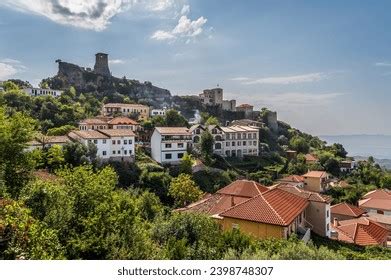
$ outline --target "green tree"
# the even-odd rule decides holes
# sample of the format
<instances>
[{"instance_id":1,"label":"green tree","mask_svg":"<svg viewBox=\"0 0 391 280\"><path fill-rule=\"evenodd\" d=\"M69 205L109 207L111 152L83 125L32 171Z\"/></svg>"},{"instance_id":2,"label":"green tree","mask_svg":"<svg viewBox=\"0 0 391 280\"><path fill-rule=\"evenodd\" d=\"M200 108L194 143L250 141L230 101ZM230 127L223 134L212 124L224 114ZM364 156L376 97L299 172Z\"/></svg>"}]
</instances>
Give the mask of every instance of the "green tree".
<instances>
[{"instance_id":1,"label":"green tree","mask_svg":"<svg viewBox=\"0 0 391 280\"><path fill-rule=\"evenodd\" d=\"M54 146L50 147L47 153L47 161L48 165L51 170L55 170L61 167L65 162L64 153L62 147L59 145L52 145Z\"/></svg>"},{"instance_id":2,"label":"green tree","mask_svg":"<svg viewBox=\"0 0 391 280\"><path fill-rule=\"evenodd\" d=\"M306 140L302 137L298 136L294 136L290 141L290 148L301 153L308 153L309 149L309 145Z\"/></svg>"},{"instance_id":3,"label":"green tree","mask_svg":"<svg viewBox=\"0 0 391 280\"><path fill-rule=\"evenodd\" d=\"M205 125L220 125L220 124L219 120L215 117L213 116L211 116L206 120Z\"/></svg>"},{"instance_id":4,"label":"green tree","mask_svg":"<svg viewBox=\"0 0 391 280\"><path fill-rule=\"evenodd\" d=\"M202 196L202 192L195 183L192 179L190 175L186 174L180 174L178 177L173 179L170 184L169 189L169 195L173 198L175 202L175 206L180 207L184 206L197 200Z\"/></svg>"},{"instance_id":5,"label":"green tree","mask_svg":"<svg viewBox=\"0 0 391 280\"><path fill-rule=\"evenodd\" d=\"M381 178L380 183L381 187L384 188L391 189L391 174L387 174L385 175Z\"/></svg>"},{"instance_id":6,"label":"green tree","mask_svg":"<svg viewBox=\"0 0 391 280\"><path fill-rule=\"evenodd\" d=\"M211 133L207 130L205 130L201 135L200 148L201 146L201 152L204 157L211 157L213 154L213 146L215 141Z\"/></svg>"},{"instance_id":7,"label":"green tree","mask_svg":"<svg viewBox=\"0 0 391 280\"><path fill-rule=\"evenodd\" d=\"M64 125L64 126L52 128L48 129L47 134L49 136L62 136L67 134L71 131L76 129L76 127L72 125Z\"/></svg>"},{"instance_id":8,"label":"green tree","mask_svg":"<svg viewBox=\"0 0 391 280\"><path fill-rule=\"evenodd\" d=\"M5 109L0 107L0 159L4 169L3 178L5 185L12 197L17 198L21 188L25 185L29 178L30 172L33 167L32 163L29 159L28 154L25 150L27 147L27 142L32 139L35 122L30 118L19 112L17 112L11 116L6 116Z\"/></svg>"},{"instance_id":9,"label":"green tree","mask_svg":"<svg viewBox=\"0 0 391 280\"><path fill-rule=\"evenodd\" d=\"M188 125L188 123L187 121L178 111L174 110L168 110L165 115L165 124L170 127L183 127Z\"/></svg>"},{"instance_id":10,"label":"green tree","mask_svg":"<svg viewBox=\"0 0 391 280\"><path fill-rule=\"evenodd\" d=\"M179 165L179 169L180 173L192 174L192 168L194 160L193 159L191 155L187 153L185 153L181 160Z\"/></svg>"}]
</instances>

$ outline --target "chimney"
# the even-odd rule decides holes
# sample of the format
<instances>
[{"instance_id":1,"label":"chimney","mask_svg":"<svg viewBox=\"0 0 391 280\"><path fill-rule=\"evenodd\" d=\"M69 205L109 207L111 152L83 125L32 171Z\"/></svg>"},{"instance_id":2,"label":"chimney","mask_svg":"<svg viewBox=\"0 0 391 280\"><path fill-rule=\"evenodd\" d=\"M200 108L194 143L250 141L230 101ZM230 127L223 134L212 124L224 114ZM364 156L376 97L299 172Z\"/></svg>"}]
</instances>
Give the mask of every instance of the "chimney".
<instances>
[{"instance_id":1,"label":"chimney","mask_svg":"<svg viewBox=\"0 0 391 280\"><path fill-rule=\"evenodd\" d=\"M234 197L235 196L231 196L231 207L235 206Z\"/></svg>"},{"instance_id":2,"label":"chimney","mask_svg":"<svg viewBox=\"0 0 391 280\"><path fill-rule=\"evenodd\" d=\"M339 225L338 218L334 218L333 222L333 226L336 227L340 226Z\"/></svg>"}]
</instances>

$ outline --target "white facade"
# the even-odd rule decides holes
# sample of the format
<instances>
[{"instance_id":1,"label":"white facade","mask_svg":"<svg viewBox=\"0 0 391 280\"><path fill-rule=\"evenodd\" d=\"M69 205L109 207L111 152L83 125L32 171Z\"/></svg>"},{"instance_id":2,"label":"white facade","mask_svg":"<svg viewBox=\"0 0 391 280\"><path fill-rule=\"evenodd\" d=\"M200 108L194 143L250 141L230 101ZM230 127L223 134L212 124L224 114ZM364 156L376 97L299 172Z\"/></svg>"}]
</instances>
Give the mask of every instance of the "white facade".
<instances>
[{"instance_id":1,"label":"white facade","mask_svg":"<svg viewBox=\"0 0 391 280\"><path fill-rule=\"evenodd\" d=\"M48 96L59 97L64 92L60 90L47 89L37 88L24 88L23 90L28 94L31 96L35 97L36 96Z\"/></svg>"},{"instance_id":2,"label":"white facade","mask_svg":"<svg viewBox=\"0 0 391 280\"><path fill-rule=\"evenodd\" d=\"M153 109L151 110L151 114L152 118L154 116L164 116L166 113L167 109L165 108L161 109Z\"/></svg>"},{"instance_id":3,"label":"white facade","mask_svg":"<svg viewBox=\"0 0 391 280\"><path fill-rule=\"evenodd\" d=\"M134 161L135 151L135 135L132 130L118 129L110 129L112 130L82 131L72 131L68 136L75 141L79 141L86 145L93 143L97 148L97 156L105 160L130 161Z\"/></svg>"},{"instance_id":4,"label":"white facade","mask_svg":"<svg viewBox=\"0 0 391 280\"><path fill-rule=\"evenodd\" d=\"M186 127L156 127L152 135L151 140L151 155L153 159L159 163L164 164L178 164L183 156L187 151L188 148L192 141L191 134Z\"/></svg>"},{"instance_id":5,"label":"white facade","mask_svg":"<svg viewBox=\"0 0 391 280\"><path fill-rule=\"evenodd\" d=\"M220 155L224 157L241 157L248 155L257 156L259 153L259 129L255 127L245 126L239 126L221 127L217 125L211 125L207 127L200 125L195 125L190 128L192 135L192 139L193 145L196 149L200 142L202 133L207 129L212 135L215 141L213 149L214 153Z\"/></svg>"},{"instance_id":6,"label":"white facade","mask_svg":"<svg viewBox=\"0 0 391 280\"><path fill-rule=\"evenodd\" d=\"M136 104L114 103L109 103L104 105L103 104L102 113L105 116L110 116L116 113L120 113L125 116L132 114L139 114L139 119L144 120L148 119L150 114L150 109L148 106L140 104Z\"/></svg>"}]
</instances>

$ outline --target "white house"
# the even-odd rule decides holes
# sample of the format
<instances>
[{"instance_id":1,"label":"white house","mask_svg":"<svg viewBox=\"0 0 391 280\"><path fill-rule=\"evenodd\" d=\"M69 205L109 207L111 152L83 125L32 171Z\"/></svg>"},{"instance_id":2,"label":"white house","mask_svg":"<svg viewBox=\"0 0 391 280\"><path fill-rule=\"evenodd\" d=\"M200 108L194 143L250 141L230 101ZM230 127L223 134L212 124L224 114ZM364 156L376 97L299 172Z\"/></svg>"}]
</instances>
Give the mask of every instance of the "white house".
<instances>
[{"instance_id":1,"label":"white house","mask_svg":"<svg viewBox=\"0 0 391 280\"><path fill-rule=\"evenodd\" d=\"M156 127L152 135L151 140L151 154L153 159L162 164L166 163L175 164L179 163L181 159L191 144L192 138L191 134L188 128L184 127Z\"/></svg>"},{"instance_id":2,"label":"white house","mask_svg":"<svg viewBox=\"0 0 391 280\"><path fill-rule=\"evenodd\" d=\"M151 114L152 118L154 116L164 116L166 113L167 109L165 108L161 109L153 109L151 110Z\"/></svg>"},{"instance_id":3,"label":"white house","mask_svg":"<svg viewBox=\"0 0 391 280\"><path fill-rule=\"evenodd\" d=\"M64 92L60 90L47 89L37 88L24 88L23 90L28 94L31 96L35 97L36 96L48 96L59 97Z\"/></svg>"},{"instance_id":4,"label":"white house","mask_svg":"<svg viewBox=\"0 0 391 280\"><path fill-rule=\"evenodd\" d=\"M96 145L97 149L97 156L104 160L127 161L133 161L135 157L135 135L133 131L128 129L105 129L101 130L75 131L70 132L68 136L75 141L79 141L84 144L92 143Z\"/></svg>"},{"instance_id":5,"label":"white house","mask_svg":"<svg viewBox=\"0 0 391 280\"><path fill-rule=\"evenodd\" d=\"M224 143L223 152L226 157L242 157L248 155L257 156L259 153L259 129L255 127L245 126L231 126L229 127L221 127L225 137Z\"/></svg>"}]
</instances>

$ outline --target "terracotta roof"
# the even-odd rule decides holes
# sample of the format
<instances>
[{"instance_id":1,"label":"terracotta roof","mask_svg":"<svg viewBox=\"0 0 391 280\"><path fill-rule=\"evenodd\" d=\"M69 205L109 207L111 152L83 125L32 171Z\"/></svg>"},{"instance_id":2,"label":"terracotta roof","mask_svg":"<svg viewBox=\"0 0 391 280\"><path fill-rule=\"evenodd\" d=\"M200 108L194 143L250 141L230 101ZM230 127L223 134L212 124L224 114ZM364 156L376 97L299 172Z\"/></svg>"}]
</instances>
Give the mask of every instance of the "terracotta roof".
<instances>
[{"instance_id":1,"label":"terracotta roof","mask_svg":"<svg viewBox=\"0 0 391 280\"><path fill-rule=\"evenodd\" d=\"M191 132L192 132L198 128L202 130L206 130L205 129L201 124L194 124L196 125L192 125L189 130Z\"/></svg>"},{"instance_id":2,"label":"terracotta roof","mask_svg":"<svg viewBox=\"0 0 391 280\"><path fill-rule=\"evenodd\" d=\"M97 131L93 130L88 130L90 131L71 131L68 135L70 138L75 139L108 139L109 137Z\"/></svg>"},{"instance_id":3,"label":"terracotta roof","mask_svg":"<svg viewBox=\"0 0 391 280\"><path fill-rule=\"evenodd\" d=\"M362 197L365 198L369 198L386 199L390 199L391 201L391 191L384 189L377 189L370 192L369 192Z\"/></svg>"},{"instance_id":4,"label":"terracotta roof","mask_svg":"<svg viewBox=\"0 0 391 280\"><path fill-rule=\"evenodd\" d=\"M244 197L238 197L215 193L217 194L209 194L205 195L202 199L187 206L183 208L178 209L175 211L187 212L191 212L202 213L210 215L214 215L219 214L226 210L230 208L235 204L242 203L250 198Z\"/></svg>"},{"instance_id":5,"label":"terracotta roof","mask_svg":"<svg viewBox=\"0 0 391 280\"><path fill-rule=\"evenodd\" d=\"M366 213L366 211L360 208L350 204L344 202L332 206L331 209L331 213L340 215L349 216L356 218L357 218Z\"/></svg>"},{"instance_id":6,"label":"terracotta roof","mask_svg":"<svg viewBox=\"0 0 391 280\"><path fill-rule=\"evenodd\" d=\"M368 198L359 201L359 206L363 208L370 208L382 210L391 211L391 199L384 199L372 198Z\"/></svg>"},{"instance_id":7,"label":"terracotta roof","mask_svg":"<svg viewBox=\"0 0 391 280\"><path fill-rule=\"evenodd\" d=\"M284 181L291 182L300 183L304 182L304 177L299 175L291 175L286 177L285 177L281 179L280 180L280 181Z\"/></svg>"},{"instance_id":8,"label":"terracotta roof","mask_svg":"<svg viewBox=\"0 0 391 280\"><path fill-rule=\"evenodd\" d=\"M370 220L381 224L385 224L389 226L391 226L391 216L389 215L380 214L371 212L369 213L368 213L364 216L366 217Z\"/></svg>"},{"instance_id":9,"label":"terracotta roof","mask_svg":"<svg viewBox=\"0 0 391 280\"><path fill-rule=\"evenodd\" d=\"M126 125L138 125L139 123L134 120L131 119L127 117L116 117L114 118L108 122L108 124L115 125L125 124Z\"/></svg>"},{"instance_id":10,"label":"terracotta roof","mask_svg":"<svg viewBox=\"0 0 391 280\"><path fill-rule=\"evenodd\" d=\"M165 135L191 135L191 134L188 128L184 127L157 127L155 128L160 134Z\"/></svg>"},{"instance_id":11,"label":"terracotta roof","mask_svg":"<svg viewBox=\"0 0 391 280\"><path fill-rule=\"evenodd\" d=\"M87 118L89 119L85 119L79 122L79 124L83 124L96 125L104 125L108 124L104 121L100 119L96 118Z\"/></svg>"},{"instance_id":12,"label":"terracotta roof","mask_svg":"<svg viewBox=\"0 0 391 280\"><path fill-rule=\"evenodd\" d=\"M217 191L217 193L222 194L237 196L251 198L269 190L268 188L254 181L246 180L236 180L227 186Z\"/></svg>"},{"instance_id":13,"label":"terracotta roof","mask_svg":"<svg viewBox=\"0 0 391 280\"><path fill-rule=\"evenodd\" d=\"M68 136L46 136L45 139L46 143L53 143L51 144L60 143L64 143L71 142L71 141Z\"/></svg>"},{"instance_id":14,"label":"terracotta roof","mask_svg":"<svg viewBox=\"0 0 391 280\"><path fill-rule=\"evenodd\" d=\"M294 194L307 199L308 201L319 202L329 204L333 201L332 197L314 192L308 191L298 187L296 185L287 183L278 183L278 184L271 187L269 188L278 188L283 190Z\"/></svg>"},{"instance_id":15,"label":"terracotta roof","mask_svg":"<svg viewBox=\"0 0 391 280\"><path fill-rule=\"evenodd\" d=\"M303 177L307 177L318 178L326 177L327 176L327 172L323 171L311 171L303 175Z\"/></svg>"},{"instance_id":16,"label":"terracotta roof","mask_svg":"<svg viewBox=\"0 0 391 280\"><path fill-rule=\"evenodd\" d=\"M104 130L97 130L101 133L107 136L112 137L126 137L135 136L135 133L130 129L106 129Z\"/></svg>"},{"instance_id":17,"label":"terracotta roof","mask_svg":"<svg viewBox=\"0 0 391 280\"><path fill-rule=\"evenodd\" d=\"M103 107L145 107L149 108L148 106L140 104L134 104L118 103L108 103L103 105L105 106Z\"/></svg>"},{"instance_id":18,"label":"terracotta roof","mask_svg":"<svg viewBox=\"0 0 391 280\"><path fill-rule=\"evenodd\" d=\"M339 233L337 239L344 242L353 243L361 246L378 245L382 245L387 239L389 232L386 228L377 223L372 221L365 217L361 217L356 219L340 221L338 226L331 225L333 229Z\"/></svg>"},{"instance_id":19,"label":"terracotta roof","mask_svg":"<svg viewBox=\"0 0 391 280\"><path fill-rule=\"evenodd\" d=\"M263 193L240 204L234 206L220 214L220 216L245 220L261 223L271 224L283 226L287 226L291 224L293 220L305 210L309 203L306 199L280 189L276 188Z\"/></svg>"},{"instance_id":20,"label":"terracotta roof","mask_svg":"<svg viewBox=\"0 0 391 280\"><path fill-rule=\"evenodd\" d=\"M307 154L303 157L305 157L306 161L318 161L318 157L317 159L314 155L310 154Z\"/></svg>"}]
</instances>

